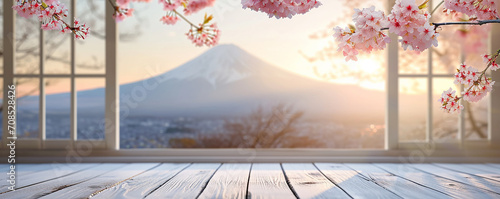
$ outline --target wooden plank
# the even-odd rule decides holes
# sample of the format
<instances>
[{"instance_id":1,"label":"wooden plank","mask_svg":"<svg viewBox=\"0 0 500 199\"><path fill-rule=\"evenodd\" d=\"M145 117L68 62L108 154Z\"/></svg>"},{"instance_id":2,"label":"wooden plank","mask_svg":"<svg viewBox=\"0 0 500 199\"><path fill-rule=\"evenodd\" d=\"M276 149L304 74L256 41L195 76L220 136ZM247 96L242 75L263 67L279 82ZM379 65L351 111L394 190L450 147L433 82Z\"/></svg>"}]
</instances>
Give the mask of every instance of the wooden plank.
<instances>
[{"instance_id":1,"label":"wooden plank","mask_svg":"<svg viewBox=\"0 0 500 199\"><path fill-rule=\"evenodd\" d=\"M134 177L118 185L108 189L106 189L99 193L92 197L97 199L102 198L106 199L113 198L144 198L148 194L165 183L181 171L190 165L188 162L183 164L163 164L150 170L149 170L142 174Z\"/></svg>"},{"instance_id":2,"label":"wooden plank","mask_svg":"<svg viewBox=\"0 0 500 199\"><path fill-rule=\"evenodd\" d=\"M68 175L53 180L40 183L13 191L2 194L0 194L0 198L21 198L25 199L32 198L37 198L51 194L64 189L78 184L97 177L103 174L114 170L119 169L127 164L101 164L94 167Z\"/></svg>"},{"instance_id":3,"label":"wooden plank","mask_svg":"<svg viewBox=\"0 0 500 199\"><path fill-rule=\"evenodd\" d=\"M451 169L451 170L465 174L469 174L474 176L478 176L484 178L488 182L490 182L496 185L496 186L500 186L500 169L491 168L483 164L436 164L436 165L444 168ZM500 193L500 190L495 192Z\"/></svg>"},{"instance_id":4,"label":"wooden plank","mask_svg":"<svg viewBox=\"0 0 500 199\"><path fill-rule=\"evenodd\" d=\"M27 186L45 181L49 181L67 175L68 175L94 166L98 164L20 164L16 166L16 189L21 188ZM0 182L0 194L8 190L7 188L9 184L5 179Z\"/></svg>"},{"instance_id":5,"label":"wooden plank","mask_svg":"<svg viewBox=\"0 0 500 199\"><path fill-rule=\"evenodd\" d=\"M345 192L334 184L323 175L313 164L309 163L287 163L282 165L285 175L299 198L350 198Z\"/></svg>"},{"instance_id":6,"label":"wooden plank","mask_svg":"<svg viewBox=\"0 0 500 199\"><path fill-rule=\"evenodd\" d=\"M53 198L57 199L62 198L87 198L92 196L96 192L108 188L115 186L123 181L142 173L147 170L159 165L158 163L131 163L133 164L128 164L113 171L108 172L104 174L86 181L63 189L52 193L40 198Z\"/></svg>"},{"instance_id":7,"label":"wooden plank","mask_svg":"<svg viewBox=\"0 0 500 199\"><path fill-rule=\"evenodd\" d=\"M283 199L292 198L296 198L294 194L287 184L283 171L279 163L256 163L252 165L248 187L248 198L276 198Z\"/></svg>"},{"instance_id":8,"label":"wooden plank","mask_svg":"<svg viewBox=\"0 0 500 199\"><path fill-rule=\"evenodd\" d=\"M344 165L340 164L330 163L314 163L317 167L327 178L338 186L342 189L353 198L402 198L394 193L387 190L373 182L371 179L367 178L353 170Z\"/></svg>"},{"instance_id":9,"label":"wooden plank","mask_svg":"<svg viewBox=\"0 0 500 199\"><path fill-rule=\"evenodd\" d=\"M179 173L173 178L157 189L146 197L155 199L158 198L174 198L178 199L185 198L195 198L201 193L208 182L212 176L220 166L220 163L200 163L198 164L193 164Z\"/></svg>"},{"instance_id":10,"label":"wooden plank","mask_svg":"<svg viewBox=\"0 0 500 199\"><path fill-rule=\"evenodd\" d=\"M500 169L500 164L494 163L489 163L484 165L492 167L499 169Z\"/></svg>"},{"instance_id":11,"label":"wooden plank","mask_svg":"<svg viewBox=\"0 0 500 199\"><path fill-rule=\"evenodd\" d=\"M420 185L395 175L389 173L371 164L344 164L347 166L356 171L360 174L386 189L391 191L404 198L442 198L449 198L450 196L443 193Z\"/></svg>"},{"instance_id":12,"label":"wooden plank","mask_svg":"<svg viewBox=\"0 0 500 199\"><path fill-rule=\"evenodd\" d=\"M447 194L453 197L458 198L498 198L500 195L481 189L477 187L450 180L445 178L433 175L414 168L406 164L374 164L378 167L388 172L419 184L439 191Z\"/></svg>"},{"instance_id":13,"label":"wooden plank","mask_svg":"<svg viewBox=\"0 0 500 199\"><path fill-rule=\"evenodd\" d=\"M247 186L250 172L251 164L249 163L234 163L232 164L223 164L213 176L207 185L207 186L198 198L204 199L205 198L246 198Z\"/></svg>"}]
</instances>

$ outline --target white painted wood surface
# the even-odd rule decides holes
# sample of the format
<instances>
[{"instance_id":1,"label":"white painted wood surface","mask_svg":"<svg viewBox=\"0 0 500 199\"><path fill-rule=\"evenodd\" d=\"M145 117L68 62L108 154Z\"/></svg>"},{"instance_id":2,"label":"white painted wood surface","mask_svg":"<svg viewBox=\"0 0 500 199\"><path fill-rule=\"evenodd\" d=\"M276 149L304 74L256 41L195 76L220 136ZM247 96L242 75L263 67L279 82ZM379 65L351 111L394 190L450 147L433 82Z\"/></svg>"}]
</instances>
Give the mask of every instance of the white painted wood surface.
<instances>
[{"instance_id":1,"label":"white painted wood surface","mask_svg":"<svg viewBox=\"0 0 500 199\"><path fill-rule=\"evenodd\" d=\"M132 163L108 172L104 173L104 174L86 181L63 189L53 193L40 198L48 199L51 198L55 199L68 198L87 198L91 196L95 193L114 186L124 181L158 165L158 163Z\"/></svg>"},{"instance_id":2,"label":"white painted wood surface","mask_svg":"<svg viewBox=\"0 0 500 199\"><path fill-rule=\"evenodd\" d=\"M18 199L25 199L38 198L78 184L97 177L101 175L121 168L127 164L100 164L82 171L78 172L41 183L36 184L20 189L3 194L1 194L1 198Z\"/></svg>"},{"instance_id":3,"label":"white painted wood surface","mask_svg":"<svg viewBox=\"0 0 500 199\"><path fill-rule=\"evenodd\" d=\"M279 163L254 163L251 170L248 188L248 197L253 199L266 198L266 199L271 198L281 199L296 198L286 182L284 174Z\"/></svg>"},{"instance_id":4,"label":"white painted wood surface","mask_svg":"<svg viewBox=\"0 0 500 199\"><path fill-rule=\"evenodd\" d=\"M116 198L128 198L132 199L137 198L144 198L148 194L165 183L181 171L191 164L186 163L176 164L169 163L165 163L148 171L142 174L132 178L118 185L105 190L93 197L97 199L101 198L105 199Z\"/></svg>"},{"instance_id":5,"label":"white painted wood surface","mask_svg":"<svg viewBox=\"0 0 500 199\"><path fill-rule=\"evenodd\" d=\"M225 198L229 198L233 199L238 198L245 198L246 196L247 188L251 165L250 163L224 163L213 176L207 185L207 186L198 198L202 199Z\"/></svg>"},{"instance_id":6,"label":"white painted wood surface","mask_svg":"<svg viewBox=\"0 0 500 199\"><path fill-rule=\"evenodd\" d=\"M450 198L450 196L443 193L420 185L395 175L389 173L371 164L357 164L354 163L345 165L356 171L362 175L388 190L389 190L404 198L413 198L417 199L424 198L432 198L436 199L441 198Z\"/></svg>"},{"instance_id":7,"label":"white painted wood surface","mask_svg":"<svg viewBox=\"0 0 500 199\"><path fill-rule=\"evenodd\" d=\"M342 164L330 163L315 163L319 170L329 179L341 188L346 192L353 198L401 198L401 197L392 192L389 191L373 182L372 180L359 174L355 171L348 167Z\"/></svg>"},{"instance_id":8,"label":"white painted wood surface","mask_svg":"<svg viewBox=\"0 0 500 199\"><path fill-rule=\"evenodd\" d=\"M408 165L402 164L374 164L377 166L392 174L396 175L420 184L447 194L453 197L458 198L496 198L500 197L500 195L480 189L476 187L454 181L433 175L414 168Z\"/></svg>"},{"instance_id":9,"label":"white painted wood surface","mask_svg":"<svg viewBox=\"0 0 500 199\"><path fill-rule=\"evenodd\" d=\"M345 192L334 184L323 175L313 164L309 163L283 163L282 166L289 181L296 193L299 198L317 198L315 199L324 198L350 198Z\"/></svg>"},{"instance_id":10,"label":"white painted wood surface","mask_svg":"<svg viewBox=\"0 0 500 199\"><path fill-rule=\"evenodd\" d=\"M188 198L196 198L201 192L217 169L218 169L221 164L219 163L196 163L198 164L193 164L185 169L146 197L147 198L155 199L160 198L173 198L177 199Z\"/></svg>"},{"instance_id":11,"label":"white painted wood surface","mask_svg":"<svg viewBox=\"0 0 500 199\"><path fill-rule=\"evenodd\" d=\"M20 188L37 183L44 181L48 181L86 169L94 166L98 164L17 164L16 167L16 188ZM0 180L0 193L8 191L7 186L10 184L5 180Z\"/></svg>"},{"instance_id":12,"label":"white painted wood surface","mask_svg":"<svg viewBox=\"0 0 500 199\"><path fill-rule=\"evenodd\" d=\"M434 165L430 164L412 164L411 166L415 168L434 175L446 178L452 180L456 181L483 189L498 193L500 193L500 182L473 175L452 170ZM467 169L463 166L459 166L463 169Z\"/></svg>"},{"instance_id":13,"label":"white painted wood surface","mask_svg":"<svg viewBox=\"0 0 500 199\"><path fill-rule=\"evenodd\" d=\"M479 164L435 164L438 166L460 173L464 173L485 178L488 182L492 182L498 186L500 186L500 169L491 168L485 165Z\"/></svg>"}]
</instances>

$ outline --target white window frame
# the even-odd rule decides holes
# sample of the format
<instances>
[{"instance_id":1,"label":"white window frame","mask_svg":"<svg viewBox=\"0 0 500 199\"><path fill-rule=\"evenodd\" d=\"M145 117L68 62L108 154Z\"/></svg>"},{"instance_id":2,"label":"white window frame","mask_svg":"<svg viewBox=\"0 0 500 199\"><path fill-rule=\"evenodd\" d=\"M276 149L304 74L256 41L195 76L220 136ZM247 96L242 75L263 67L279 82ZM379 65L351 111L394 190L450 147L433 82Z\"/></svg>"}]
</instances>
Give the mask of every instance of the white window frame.
<instances>
[{"instance_id":1,"label":"white window frame","mask_svg":"<svg viewBox=\"0 0 500 199\"><path fill-rule=\"evenodd\" d=\"M400 77L428 77L429 101L428 107L429 113L427 117L429 125L432 121L432 77L452 77L452 75L436 75L432 73L432 64L431 53L429 51L428 74L418 75L405 75L399 74L398 49L398 42L391 42L388 47L387 87L385 145L384 149L285 149L139 149L120 149L119 114L119 89L117 73L117 58L118 26L112 17L114 9L110 4L106 3L105 20L105 31L106 35L105 48L105 74L75 74L75 40L71 34L71 73L62 75L56 74L43 74L44 58L43 42L40 42L40 74L14 74L15 56L14 32L16 15L12 8L14 1L4 1L3 9L4 15L3 27L4 61L4 70L2 75L4 86L12 84L15 77L27 77L40 78L40 106L39 137L34 140L18 140L17 149L25 149L28 155L64 156L69 146L74 149L78 147L79 142L90 142L77 140L77 118L75 78L90 77L105 78L105 140L91 141L93 145L93 151L89 156L168 156L176 160L193 160L193 157L197 157L201 160L212 160L210 156L221 156L217 161L234 160L249 157L260 157L262 161L276 161L277 156L291 160L312 160L316 157L345 156L397 156L407 154L412 150L422 148L422 144L431 145L438 149L442 147L433 145L432 132L432 126L428 125L426 134L427 139L423 142L401 143L398 138L399 113L398 82ZM45 140L45 98L44 79L54 77L71 78L71 140ZM500 149L500 84L494 84L494 91L490 94L490 99L488 115L488 136L487 143L482 142L477 146L467 146L475 144L463 140L463 133L459 134L461 141L453 144L462 150L479 149L483 150L476 154L484 154L484 150L494 153L490 149ZM6 147L8 134L7 123L7 111L3 111L3 127L2 148ZM492 37L489 48L496 51L500 46L500 37ZM70 8L73 12L69 19L74 20L76 0L71 0ZM500 35L500 26L493 26L492 35ZM500 82L500 72L493 72L492 79ZM394 4L394 0L388 0L388 11ZM399 40L395 34L390 35L392 41ZM44 33L40 31L40 41L44 41ZM7 110L7 104L4 100L3 110ZM4 92L3 99L7 98L7 92ZM451 151L444 150L445 155ZM54 150L52 149L67 149L65 150Z\"/></svg>"}]
</instances>

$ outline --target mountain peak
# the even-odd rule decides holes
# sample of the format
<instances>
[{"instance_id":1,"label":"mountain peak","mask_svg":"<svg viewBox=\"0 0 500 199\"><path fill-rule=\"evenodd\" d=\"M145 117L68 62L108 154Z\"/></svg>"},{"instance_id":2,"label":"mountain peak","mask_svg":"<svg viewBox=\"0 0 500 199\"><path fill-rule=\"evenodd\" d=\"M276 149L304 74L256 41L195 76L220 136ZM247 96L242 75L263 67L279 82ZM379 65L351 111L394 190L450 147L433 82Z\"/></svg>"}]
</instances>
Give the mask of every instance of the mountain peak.
<instances>
[{"instance_id":1,"label":"mountain peak","mask_svg":"<svg viewBox=\"0 0 500 199\"><path fill-rule=\"evenodd\" d=\"M253 75L257 75L270 72L276 68L254 56L234 44L221 44L210 49L194 59L166 73L165 75L168 79L191 80L202 78L211 83L213 87L217 87L219 85L228 83L240 80Z\"/></svg>"}]
</instances>

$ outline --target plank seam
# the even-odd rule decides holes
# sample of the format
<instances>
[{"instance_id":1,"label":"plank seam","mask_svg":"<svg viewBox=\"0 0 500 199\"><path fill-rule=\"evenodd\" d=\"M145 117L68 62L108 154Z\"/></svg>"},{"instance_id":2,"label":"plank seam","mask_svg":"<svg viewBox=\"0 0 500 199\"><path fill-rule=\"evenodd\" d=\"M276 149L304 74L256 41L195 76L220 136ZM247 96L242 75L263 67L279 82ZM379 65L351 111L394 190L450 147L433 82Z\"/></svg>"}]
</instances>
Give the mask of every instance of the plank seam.
<instances>
[{"instance_id":1,"label":"plank seam","mask_svg":"<svg viewBox=\"0 0 500 199\"><path fill-rule=\"evenodd\" d=\"M168 179L160 185L155 188L148 193L142 198L144 198L148 197L148 196L157 190L172 179L187 168L188 168L192 165L194 164L192 163L189 164L183 168L173 175Z\"/></svg>"},{"instance_id":2,"label":"plank seam","mask_svg":"<svg viewBox=\"0 0 500 199\"><path fill-rule=\"evenodd\" d=\"M457 170L450 168L446 167L436 164L433 163L432 165L445 169L451 170L457 172L471 175L481 178L495 181L500 182L500 180L495 179L487 177L481 176L475 174L462 171ZM471 169L475 169L481 171L488 172L481 169L474 168L468 167Z\"/></svg>"},{"instance_id":3,"label":"plank seam","mask_svg":"<svg viewBox=\"0 0 500 199\"><path fill-rule=\"evenodd\" d=\"M280 163L280 166L284 176L285 180L285 181L287 184L289 188L292 192L294 196L298 199L299 199L299 197L297 193L293 187L283 167L282 163Z\"/></svg>"},{"instance_id":4,"label":"plank seam","mask_svg":"<svg viewBox=\"0 0 500 199\"><path fill-rule=\"evenodd\" d=\"M245 197L246 199L250 199L251 198L249 190L250 178L253 165L253 163L251 163L249 172L247 181L246 192Z\"/></svg>"},{"instance_id":5,"label":"plank seam","mask_svg":"<svg viewBox=\"0 0 500 199\"><path fill-rule=\"evenodd\" d=\"M403 179L407 180L423 187L428 188L433 190L444 194L448 196L453 197L453 196L449 194L433 188L419 183L409 179L395 174L381 167L376 165L377 164L372 164L375 166L393 175Z\"/></svg>"},{"instance_id":6,"label":"plank seam","mask_svg":"<svg viewBox=\"0 0 500 199\"><path fill-rule=\"evenodd\" d=\"M463 185L472 187L482 190L487 191L494 194L500 195L500 193L495 192L490 190L479 187L469 184L464 183L459 181L442 176L436 175L434 174L423 170L415 167L414 166L410 166L415 169L423 172L436 177L441 178L452 181L458 183L463 184Z\"/></svg>"},{"instance_id":7,"label":"plank seam","mask_svg":"<svg viewBox=\"0 0 500 199\"><path fill-rule=\"evenodd\" d=\"M357 175L365 179L366 180L371 182L388 191L401 198L405 198L401 196L400 196L394 192L381 185L377 182L376 181L374 178L368 175L369 176L366 176L356 170L351 167L350 167L346 164L343 163L343 165L352 170L358 174L360 175Z\"/></svg>"},{"instance_id":8,"label":"plank seam","mask_svg":"<svg viewBox=\"0 0 500 199\"><path fill-rule=\"evenodd\" d=\"M219 166L212 174L204 184L202 187L201 191L199 193L195 198L198 199L205 189L212 178L219 169L224 163L221 163Z\"/></svg>"},{"instance_id":9,"label":"plank seam","mask_svg":"<svg viewBox=\"0 0 500 199\"><path fill-rule=\"evenodd\" d=\"M319 169L315 163L313 163L314 167L327 179L332 183L335 185L350 197L350 198L354 199L350 194L331 179L324 173L322 173L324 172L320 170L322 169Z\"/></svg>"},{"instance_id":10,"label":"plank seam","mask_svg":"<svg viewBox=\"0 0 500 199\"><path fill-rule=\"evenodd\" d=\"M17 190L25 188L39 184L54 180L65 177L71 175L75 174L76 173L81 172L85 170L89 169L93 167L93 165L90 165L90 166L82 168L82 169L60 176L53 178L52 178L38 182L31 184L20 187L16 187L16 191ZM13 190L10 190L0 193L1 194L7 193L12 191ZM100 163L96 165L95 166L102 164ZM75 185L73 184L74 185L69 185L71 186ZM77 184L79 183L74 183ZM36 174L35 172L34 174Z\"/></svg>"},{"instance_id":11,"label":"plank seam","mask_svg":"<svg viewBox=\"0 0 500 199\"><path fill-rule=\"evenodd\" d=\"M103 191L118 185L133 178L142 174L148 171L160 166L161 165L162 165L160 162L159 164L144 171L130 177L116 183L109 186L110 187L105 187L105 188L95 192L88 196L90 197L87 198L90 198L102 192Z\"/></svg>"}]
</instances>

